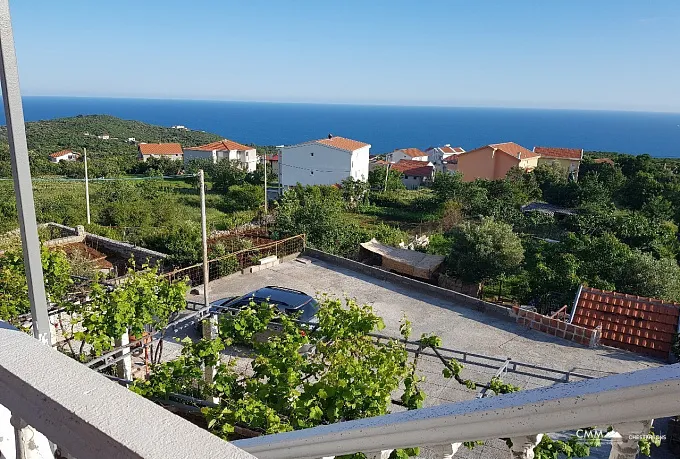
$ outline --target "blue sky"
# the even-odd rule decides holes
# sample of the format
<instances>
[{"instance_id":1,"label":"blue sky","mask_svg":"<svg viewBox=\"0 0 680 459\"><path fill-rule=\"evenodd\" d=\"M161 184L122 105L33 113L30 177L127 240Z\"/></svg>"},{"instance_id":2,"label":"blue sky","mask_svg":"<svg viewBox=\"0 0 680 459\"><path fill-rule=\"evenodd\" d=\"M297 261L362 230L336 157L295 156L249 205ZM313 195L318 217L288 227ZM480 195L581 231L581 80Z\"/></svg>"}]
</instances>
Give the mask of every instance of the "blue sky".
<instances>
[{"instance_id":1,"label":"blue sky","mask_svg":"<svg viewBox=\"0 0 680 459\"><path fill-rule=\"evenodd\" d=\"M383 104L613 109L680 112L680 0L593 0L549 1L423 0L239 0L114 0L10 0L23 91L27 95L60 95Z\"/></svg>"}]
</instances>

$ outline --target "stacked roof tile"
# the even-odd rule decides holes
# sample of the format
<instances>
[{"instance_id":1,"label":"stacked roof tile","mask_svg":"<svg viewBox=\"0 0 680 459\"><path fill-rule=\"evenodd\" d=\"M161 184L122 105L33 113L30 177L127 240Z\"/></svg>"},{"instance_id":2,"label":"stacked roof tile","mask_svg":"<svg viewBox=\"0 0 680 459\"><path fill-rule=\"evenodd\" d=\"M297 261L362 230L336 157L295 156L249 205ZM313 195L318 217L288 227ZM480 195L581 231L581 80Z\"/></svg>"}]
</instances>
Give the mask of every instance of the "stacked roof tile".
<instances>
[{"instance_id":1,"label":"stacked roof tile","mask_svg":"<svg viewBox=\"0 0 680 459\"><path fill-rule=\"evenodd\" d=\"M572 322L574 324L590 328L602 327L601 343L607 345L667 360L678 326L680 315L680 304L656 299L600 290L595 288L583 287L578 299Z\"/></svg>"}]
</instances>

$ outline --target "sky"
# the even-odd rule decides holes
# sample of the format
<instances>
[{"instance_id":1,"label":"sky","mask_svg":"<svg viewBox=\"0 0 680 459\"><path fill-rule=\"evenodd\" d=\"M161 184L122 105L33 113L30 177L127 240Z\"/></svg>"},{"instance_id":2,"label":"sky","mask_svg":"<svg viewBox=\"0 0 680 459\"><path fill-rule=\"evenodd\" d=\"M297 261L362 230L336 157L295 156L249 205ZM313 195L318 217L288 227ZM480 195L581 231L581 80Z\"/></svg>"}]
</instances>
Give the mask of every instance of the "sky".
<instances>
[{"instance_id":1,"label":"sky","mask_svg":"<svg viewBox=\"0 0 680 459\"><path fill-rule=\"evenodd\" d=\"M680 112L680 1L676 0L512 0L313 0L114 0L10 0L22 89L24 95L46 95L196 99L287 102L590 109Z\"/></svg>"}]
</instances>

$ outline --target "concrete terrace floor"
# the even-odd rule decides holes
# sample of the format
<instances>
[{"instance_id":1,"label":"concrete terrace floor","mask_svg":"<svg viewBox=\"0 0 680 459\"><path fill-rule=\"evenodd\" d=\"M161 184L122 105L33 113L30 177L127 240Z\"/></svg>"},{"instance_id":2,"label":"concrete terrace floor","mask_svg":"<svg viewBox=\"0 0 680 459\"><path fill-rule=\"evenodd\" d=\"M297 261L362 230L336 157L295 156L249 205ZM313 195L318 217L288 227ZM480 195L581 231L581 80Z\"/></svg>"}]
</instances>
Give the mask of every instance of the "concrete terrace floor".
<instances>
[{"instance_id":1,"label":"concrete terrace floor","mask_svg":"<svg viewBox=\"0 0 680 459\"><path fill-rule=\"evenodd\" d=\"M386 327L381 334L399 338L399 321L404 313L412 323L413 330L412 339L417 339L423 333L440 335L445 347L523 362L566 371L573 371L597 377L658 366L663 363L625 351L603 347L593 349L517 325L513 322L478 311L456 303L454 299L447 301L386 281L378 279L313 258L305 257L251 274L235 274L210 283L210 300L244 294L265 286L274 285L300 290L312 295L325 293L340 298L347 296L355 298L358 302L370 304L378 315L383 317ZM427 394L425 406L473 399L477 392L468 390L452 380L442 378L442 363L434 357L421 357L418 369L427 381L421 386ZM461 447L455 458L510 458L509 450L501 440L493 440L471 450ZM525 390L554 384L554 381L537 377L508 373L501 378ZM467 363L461 376L480 382L488 382L495 372L495 368L487 368ZM179 351L179 347L169 339L165 342L164 359L171 358ZM591 457L608 457L610 447L604 446L592 452ZM663 445L652 457L664 458ZM420 457L432 457L425 447ZM202 297L190 296L191 300L202 301ZM239 352L227 352L233 356Z\"/></svg>"}]
</instances>

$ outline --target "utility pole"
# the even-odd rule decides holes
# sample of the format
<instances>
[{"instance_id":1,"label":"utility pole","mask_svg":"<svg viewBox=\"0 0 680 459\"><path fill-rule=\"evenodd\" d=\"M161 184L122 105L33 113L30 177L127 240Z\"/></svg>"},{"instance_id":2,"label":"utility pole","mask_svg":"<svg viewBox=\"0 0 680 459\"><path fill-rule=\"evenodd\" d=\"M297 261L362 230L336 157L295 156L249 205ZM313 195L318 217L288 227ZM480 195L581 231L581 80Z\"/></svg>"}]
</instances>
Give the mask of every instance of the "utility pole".
<instances>
[{"instance_id":1,"label":"utility pole","mask_svg":"<svg viewBox=\"0 0 680 459\"><path fill-rule=\"evenodd\" d=\"M389 162L387 163L386 174L384 188L384 192L386 192L388 180L389 174L390 164Z\"/></svg>"},{"instance_id":2,"label":"utility pole","mask_svg":"<svg viewBox=\"0 0 680 459\"><path fill-rule=\"evenodd\" d=\"M264 214L267 215L268 211L268 205L267 184L267 159L266 152L264 156L263 154L264 164Z\"/></svg>"},{"instance_id":3,"label":"utility pole","mask_svg":"<svg viewBox=\"0 0 680 459\"><path fill-rule=\"evenodd\" d=\"M203 264L203 272L204 290L203 294L204 298L204 306L209 307L209 296L208 292L209 276L208 250L207 239L207 226L206 217L205 194L205 185L204 172L201 168L198 172L200 187L200 198L201 218L202 240Z\"/></svg>"},{"instance_id":4,"label":"utility pole","mask_svg":"<svg viewBox=\"0 0 680 459\"><path fill-rule=\"evenodd\" d=\"M84 156L84 161L85 183L86 203L87 225L91 224L90 211L90 201L89 190L88 169L87 156L87 152L86 148L83 148Z\"/></svg>"},{"instance_id":5,"label":"utility pole","mask_svg":"<svg viewBox=\"0 0 680 459\"><path fill-rule=\"evenodd\" d=\"M207 237L207 227L205 201L205 183L204 172L201 168L198 172L200 187L201 215L202 243L203 255L203 293L204 307L209 309L209 267ZM208 315L202 324L203 338L210 341L218 336L217 324L218 325L217 315L212 313L207 309ZM215 367L206 365L204 368L204 381L209 385L213 383L216 372ZM208 397L207 400L213 403L219 403L219 399L214 397Z\"/></svg>"},{"instance_id":6,"label":"utility pole","mask_svg":"<svg viewBox=\"0 0 680 459\"><path fill-rule=\"evenodd\" d=\"M33 336L45 344L51 344L50 328L41 259L41 246L38 235L31 176L17 64L8 0L0 0L0 76L12 171L23 253L23 257L28 288L28 295L31 309Z\"/></svg>"}]
</instances>

